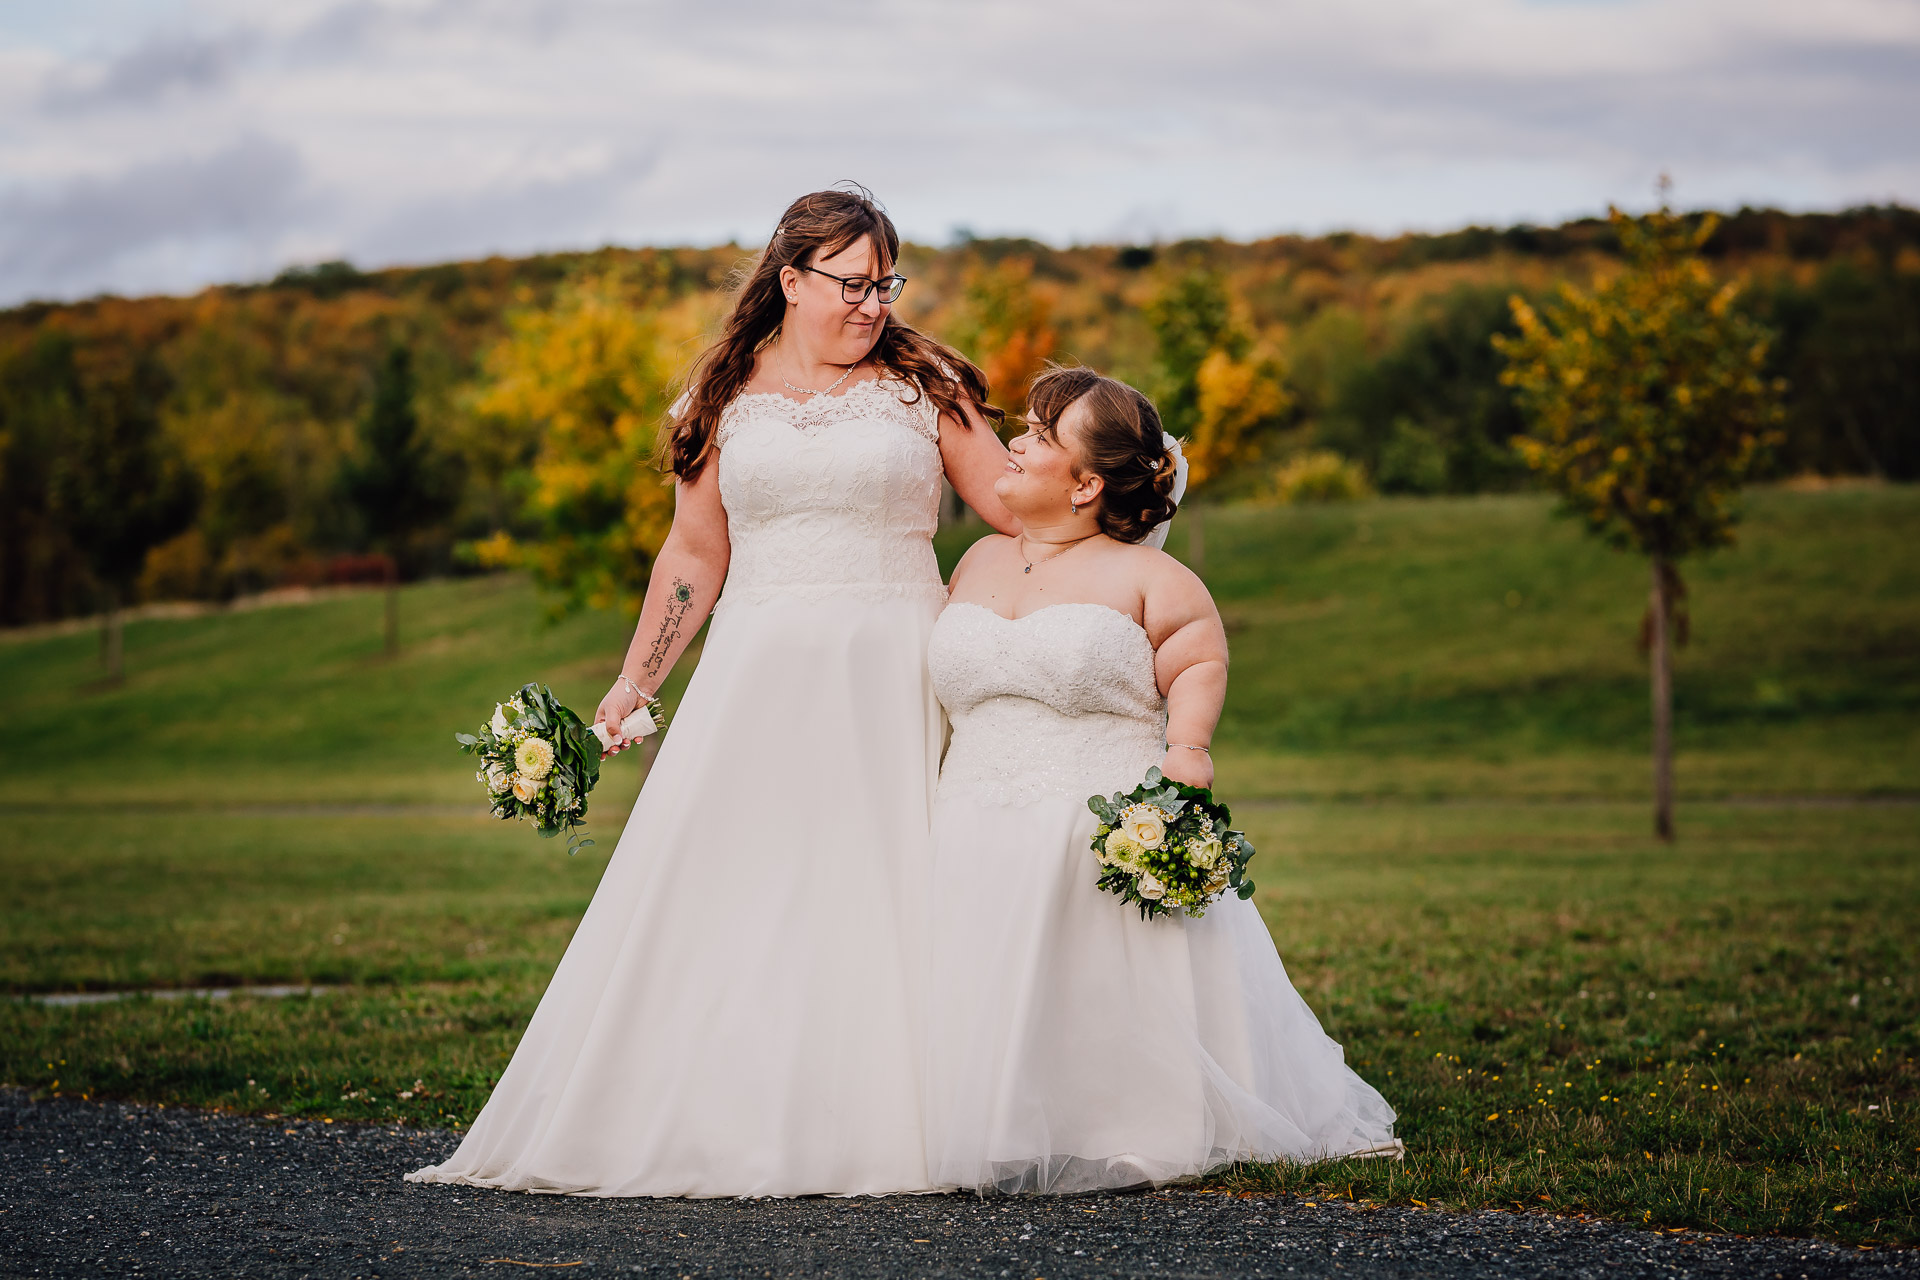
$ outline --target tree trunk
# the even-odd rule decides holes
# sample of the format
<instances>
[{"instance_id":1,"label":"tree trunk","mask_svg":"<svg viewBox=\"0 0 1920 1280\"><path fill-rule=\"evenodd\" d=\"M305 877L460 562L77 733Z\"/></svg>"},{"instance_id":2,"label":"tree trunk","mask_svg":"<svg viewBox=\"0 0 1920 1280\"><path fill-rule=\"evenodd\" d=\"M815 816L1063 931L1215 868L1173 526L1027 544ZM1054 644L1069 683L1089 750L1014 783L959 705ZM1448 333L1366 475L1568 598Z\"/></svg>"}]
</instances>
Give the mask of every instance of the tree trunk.
<instances>
[{"instance_id":1,"label":"tree trunk","mask_svg":"<svg viewBox=\"0 0 1920 1280\"><path fill-rule=\"evenodd\" d=\"M124 681L124 655L123 620L117 588L108 587L106 594L106 607L102 617L102 661L106 669L106 680L116 684Z\"/></svg>"},{"instance_id":2,"label":"tree trunk","mask_svg":"<svg viewBox=\"0 0 1920 1280\"><path fill-rule=\"evenodd\" d=\"M1187 559L1189 568L1197 575L1204 576L1205 546L1204 523L1201 506L1197 503L1181 508L1188 513L1188 552Z\"/></svg>"},{"instance_id":3,"label":"tree trunk","mask_svg":"<svg viewBox=\"0 0 1920 1280\"><path fill-rule=\"evenodd\" d=\"M389 658L399 653L399 589L397 569L390 564L387 569L387 578L384 605L384 651Z\"/></svg>"},{"instance_id":4,"label":"tree trunk","mask_svg":"<svg viewBox=\"0 0 1920 1280\"><path fill-rule=\"evenodd\" d=\"M1655 556L1651 561L1651 582L1649 603L1651 688L1654 819L1655 834L1664 842L1674 840L1672 801L1672 715L1670 602L1667 591L1669 579L1664 560Z\"/></svg>"}]
</instances>

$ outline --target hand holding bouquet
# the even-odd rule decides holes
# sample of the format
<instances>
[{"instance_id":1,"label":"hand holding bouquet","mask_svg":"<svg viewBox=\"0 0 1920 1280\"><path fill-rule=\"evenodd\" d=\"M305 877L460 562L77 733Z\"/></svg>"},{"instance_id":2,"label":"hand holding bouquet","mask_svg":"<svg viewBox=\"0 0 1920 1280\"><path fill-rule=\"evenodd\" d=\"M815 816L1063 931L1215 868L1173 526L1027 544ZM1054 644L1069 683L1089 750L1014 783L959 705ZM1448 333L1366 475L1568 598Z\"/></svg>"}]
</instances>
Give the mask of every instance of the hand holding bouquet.
<instances>
[{"instance_id":1,"label":"hand holding bouquet","mask_svg":"<svg viewBox=\"0 0 1920 1280\"><path fill-rule=\"evenodd\" d=\"M601 758L609 742L603 725L587 726L545 686L529 682L506 703L497 704L493 715L477 734L455 734L462 751L479 756L482 766L474 777L486 787L494 817L504 820L523 818L533 822L542 838L568 832L570 854L595 842L575 835L584 820L588 795L599 779ZM633 738L655 731L664 722L657 699L637 709L620 728Z\"/></svg>"},{"instance_id":2,"label":"hand holding bouquet","mask_svg":"<svg viewBox=\"0 0 1920 1280\"><path fill-rule=\"evenodd\" d=\"M1251 897L1255 886L1244 870L1255 850L1242 832L1230 828L1230 810L1214 801L1210 791L1166 779L1158 768L1149 769L1144 783L1129 793L1090 797L1088 806L1101 822L1090 844L1102 867L1097 886L1139 906L1143 919L1169 913L1177 907L1196 919L1229 888L1243 900Z\"/></svg>"}]
</instances>

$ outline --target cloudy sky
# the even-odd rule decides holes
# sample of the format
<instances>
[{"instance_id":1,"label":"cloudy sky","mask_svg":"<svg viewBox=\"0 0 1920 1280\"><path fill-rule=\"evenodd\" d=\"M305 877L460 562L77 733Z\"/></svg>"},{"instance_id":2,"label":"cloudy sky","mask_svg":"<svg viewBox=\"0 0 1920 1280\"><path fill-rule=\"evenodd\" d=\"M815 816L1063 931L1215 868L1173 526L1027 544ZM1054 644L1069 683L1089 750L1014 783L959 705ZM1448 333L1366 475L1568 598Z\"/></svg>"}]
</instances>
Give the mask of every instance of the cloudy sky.
<instances>
[{"instance_id":1,"label":"cloudy sky","mask_svg":"<svg viewBox=\"0 0 1920 1280\"><path fill-rule=\"evenodd\" d=\"M1670 170L1680 205L1825 209L1920 196L1920 0L785 0L0 0L0 300L164 291L268 276L286 265L340 257L368 266L622 243L759 242L792 195L850 177L872 186L910 237L942 243L959 228L1067 243L1349 227L1375 231L1558 219L1649 202L1655 175Z\"/></svg>"}]
</instances>

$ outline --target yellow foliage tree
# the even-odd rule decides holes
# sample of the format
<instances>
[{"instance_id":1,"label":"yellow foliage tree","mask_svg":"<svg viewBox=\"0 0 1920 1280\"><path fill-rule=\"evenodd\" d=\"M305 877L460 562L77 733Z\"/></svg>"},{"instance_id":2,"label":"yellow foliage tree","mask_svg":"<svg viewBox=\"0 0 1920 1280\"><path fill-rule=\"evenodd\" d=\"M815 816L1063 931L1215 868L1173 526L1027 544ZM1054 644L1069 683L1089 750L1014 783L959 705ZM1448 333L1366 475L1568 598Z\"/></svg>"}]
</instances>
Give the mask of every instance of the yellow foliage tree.
<instances>
[{"instance_id":1,"label":"yellow foliage tree","mask_svg":"<svg viewBox=\"0 0 1920 1280\"><path fill-rule=\"evenodd\" d=\"M670 482L651 462L674 377L700 327L702 299L657 306L646 286L618 272L581 278L561 288L549 308L519 312L509 319L509 335L488 353L474 407L482 423L532 442L533 458L523 516L534 531L523 539L499 532L472 548L482 564L526 566L542 586L558 596L560 611L584 607L638 609L653 561L671 525L675 500Z\"/></svg>"},{"instance_id":2,"label":"yellow foliage tree","mask_svg":"<svg viewBox=\"0 0 1920 1280\"><path fill-rule=\"evenodd\" d=\"M1236 359L1226 350L1217 348L1209 352L1197 369L1197 412L1183 450L1189 464L1189 485L1197 486L1235 466L1252 460L1258 453L1258 431L1278 419L1290 404L1276 360L1258 353L1245 360Z\"/></svg>"},{"instance_id":3,"label":"yellow foliage tree","mask_svg":"<svg viewBox=\"0 0 1920 1280\"><path fill-rule=\"evenodd\" d=\"M1559 303L1542 315L1516 295L1510 303L1521 333L1492 340L1507 362L1501 381L1513 387L1533 430L1512 442L1525 460L1562 494L1566 510L1609 544L1647 556L1652 577L1644 634L1650 658L1656 833L1672 839L1671 651L1676 603L1685 593L1676 565L1685 555L1729 544L1736 515L1730 499L1778 440L1783 386L1764 373L1770 332L1732 307L1740 285L1716 283L1698 252L1717 225L1711 215L1693 225L1664 208L1642 219L1610 212L1627 264L1586 291L1565 284Z\"/></svg>"},{"instance_id":4,"label":"yellow foliage tree","mask_svg":"<svg viewBox=\"0 0 1920 1280\"><path fill-rule=\"evenodd\" d=\"M1248 326L1220 273L1195 268L1167 279L1144 310L1158 349L1153 392L1167 430L1184 441L1183 450L1189 462L1189 492L1256 454L1258 432L1274 426L1289 404L1279 361L1269 352L1256 348Z\"/></svg>"}]
</instances>

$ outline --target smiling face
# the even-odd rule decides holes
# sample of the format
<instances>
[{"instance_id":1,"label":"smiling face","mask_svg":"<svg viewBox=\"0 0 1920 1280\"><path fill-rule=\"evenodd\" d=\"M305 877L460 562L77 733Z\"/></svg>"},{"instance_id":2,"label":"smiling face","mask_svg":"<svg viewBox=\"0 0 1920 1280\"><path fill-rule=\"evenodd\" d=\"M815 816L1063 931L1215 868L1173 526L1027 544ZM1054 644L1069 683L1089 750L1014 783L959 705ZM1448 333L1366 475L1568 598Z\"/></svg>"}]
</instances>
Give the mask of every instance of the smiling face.
<instances>
[{"instance_id":1,"label":"smiling face","mask_svg":"<svg viewBox=\"0 0 1920 1280\"><path fill-rule=\"evenodd\" d=\"M1009 456L1004 473L995 479L994 490L1008 510L1028 525L1051 525L1071 516L1071 505L1077 503L1083 513L1088 512L1104 486L1099 476L1078 473L1078 436L1089 412L1084 400L1076 400L1061 412L1052 426L1030 417L1028 432L1008 443Z\"/></svg>"},{"instance_id":2,"label":"smiling face","mask_svg":"<svg viewBox=\"0 0 1920 1280\"><path fill-rule=\"evenodd\" d=\"M889 275L893 267L870 237L862 237L830 256L819 256L809 263L813 271L788 266L781 270L781 285L788 302L783 328L798 338L806 357L827 364L852 365L863 359L878 341L891 307L881 300L878 288L872 291L857 305L844 301L841 282L829 276L869 281Z\"/></svg>"}]
</instances>

